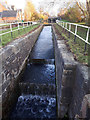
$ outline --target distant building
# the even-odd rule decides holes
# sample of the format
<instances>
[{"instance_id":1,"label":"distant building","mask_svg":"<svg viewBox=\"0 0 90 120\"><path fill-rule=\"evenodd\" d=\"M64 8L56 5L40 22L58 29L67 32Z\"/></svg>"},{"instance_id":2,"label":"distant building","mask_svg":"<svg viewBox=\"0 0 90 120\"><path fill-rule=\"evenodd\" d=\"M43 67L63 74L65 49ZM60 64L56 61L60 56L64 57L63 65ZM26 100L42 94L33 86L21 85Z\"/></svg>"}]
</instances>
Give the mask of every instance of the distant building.
<instances>
[{"instance_id":1,"label":"distant building","mask_svg":"<svg viewBox=\"0 0 90 120\"><path fill-rule=\"evenodd\" d=\"M49 17L48 19L48 23L56 23L56 20L60 20L60 17Z\"/></svg>"},{"instance_id":2,"label":"distant building","mask_svg":"<svg viewBox=\"0 0 90 120\"><path fill-rule=\"evenodd\" d=\"M20 9L17 10L14 5L10 5L12 6L9 5L5 2L0 2L0 23L13 22L19 21L23 20L23 17L22 10Z\"/></svg>"}]
</instances>

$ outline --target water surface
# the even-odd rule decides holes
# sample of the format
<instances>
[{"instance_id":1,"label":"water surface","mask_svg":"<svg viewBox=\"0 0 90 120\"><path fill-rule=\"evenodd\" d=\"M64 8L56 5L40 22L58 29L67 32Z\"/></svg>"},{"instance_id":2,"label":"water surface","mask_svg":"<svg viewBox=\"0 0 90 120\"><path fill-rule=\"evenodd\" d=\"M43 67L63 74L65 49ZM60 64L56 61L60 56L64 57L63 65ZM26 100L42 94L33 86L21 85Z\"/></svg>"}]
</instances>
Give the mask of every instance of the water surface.
<instances>
[{"instance_id":1,"label":"water surface","mask_svg":"<svg viewBox=\"0 0 90 120\"><path fill-rule=\"evenodd\" d=\"M45 26L42 31L33 49L31 55L31 59L53 59L54 57L54 51L52 37L52 31L51 26Z\"/></svg>"}]
</instances>

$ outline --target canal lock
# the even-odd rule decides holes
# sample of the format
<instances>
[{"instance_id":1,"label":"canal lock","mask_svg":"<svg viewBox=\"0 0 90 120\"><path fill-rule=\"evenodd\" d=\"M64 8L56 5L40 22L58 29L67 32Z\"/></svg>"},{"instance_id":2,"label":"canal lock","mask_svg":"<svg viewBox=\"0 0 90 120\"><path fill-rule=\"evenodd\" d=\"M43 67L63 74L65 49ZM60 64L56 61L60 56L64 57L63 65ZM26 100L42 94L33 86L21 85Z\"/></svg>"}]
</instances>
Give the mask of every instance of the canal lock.
<instances>
[{"instance_id":1,"label":"canal lock","mask_svg":"<svg viewBox=\"0 0 90 120\"><path fill-rule=\"evenodd\" d=\"M55 77L55 67L54 50L52 32L52 27L50 26L44 26L42 31L32 50L28 59L27 64L25 68L24 72L20 79L19 86L20 91L20 95L18 98L18 100L10 115L10 120L30 120L39 118L40 119L48 119L46 120L53 118L54 120L57 118L56 101L56 87L55 82L56 84Z\"/></svg>"}]
</instances>

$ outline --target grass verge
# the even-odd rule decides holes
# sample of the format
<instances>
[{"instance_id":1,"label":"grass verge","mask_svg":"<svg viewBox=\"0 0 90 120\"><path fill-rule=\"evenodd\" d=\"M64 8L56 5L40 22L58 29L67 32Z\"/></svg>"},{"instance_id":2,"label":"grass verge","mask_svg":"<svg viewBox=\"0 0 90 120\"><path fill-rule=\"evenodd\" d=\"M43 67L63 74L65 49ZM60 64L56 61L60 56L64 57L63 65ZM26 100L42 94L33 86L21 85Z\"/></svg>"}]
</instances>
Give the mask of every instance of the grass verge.
<instances>
[{"instance_id":1,"label":"grass verge","mask_svg":"<svg viewBox=\"0 0 90 120\"><path fill-rule=\"evenodd\" d=\"M64 30L63 28L56 24L55 25L56 29L58 29L58 30L61 34L66 40L65 42L68 47L69 50L73 53L75 60L79 61L79 62L84 64L90 66L90 54L89 53L90 47L88 44L87 47L86 52L85 49L85 42L81 40L78 38L77 37L75 43L74 41L74 37L76 37L72 34L70 34L70 39L69 36L69 32ZM82 34L83 36L83 31Z\"/></svg>"},{"instance_id":2,"label":"grass verge","mask_svg":"<svg viewBox=\"0 0 90 120\"><path fill-rule=\"evenodd\" d=\"M12 32L12 36L11 33L11 32L1 36L0 38L1 40L0 46L4 46L11 42L11 41L16 39L17 38L21 37L26 34L30 32L39 26L40 25L33 25L26 28L22 29L21 29L18 31L19 30ZM8 29L4 31L2 31L2 33L7 32L10 30ZM18 28L16 27L14 28L12 29L14 30Z\"/></svg>"}]
</instances>

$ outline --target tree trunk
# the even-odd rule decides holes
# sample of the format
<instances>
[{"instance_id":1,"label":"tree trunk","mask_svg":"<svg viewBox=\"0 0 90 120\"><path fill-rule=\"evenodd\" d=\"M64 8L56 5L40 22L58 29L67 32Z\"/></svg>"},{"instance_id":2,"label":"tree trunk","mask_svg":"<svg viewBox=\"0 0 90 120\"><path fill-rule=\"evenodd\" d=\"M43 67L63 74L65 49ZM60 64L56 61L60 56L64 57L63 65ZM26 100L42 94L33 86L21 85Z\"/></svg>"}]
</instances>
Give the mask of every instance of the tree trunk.
<instances>
[{"instance_id":1,"label":"tree trunk","mask_svg":"<svg viewBox=\"0 0 90 120\"><path fill-rule=\"evenodd\" d=\"M76 3L79 8L82 12L85 19L86 19L85 11L84 10L81 5L79 1L76 0Z\"/></svg>"}]
</instances>

